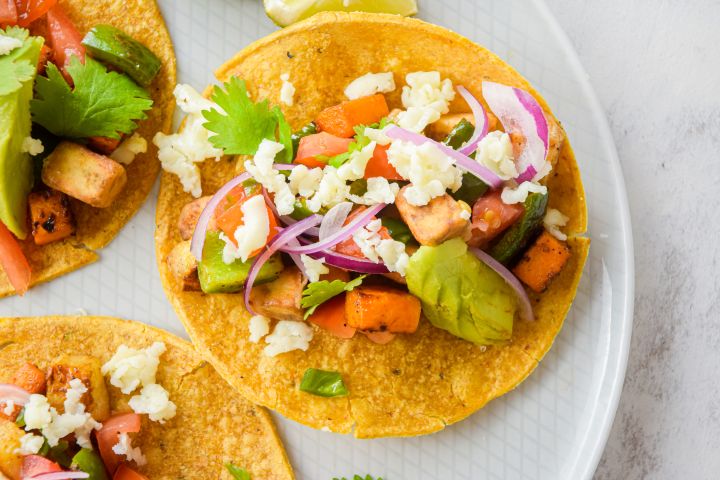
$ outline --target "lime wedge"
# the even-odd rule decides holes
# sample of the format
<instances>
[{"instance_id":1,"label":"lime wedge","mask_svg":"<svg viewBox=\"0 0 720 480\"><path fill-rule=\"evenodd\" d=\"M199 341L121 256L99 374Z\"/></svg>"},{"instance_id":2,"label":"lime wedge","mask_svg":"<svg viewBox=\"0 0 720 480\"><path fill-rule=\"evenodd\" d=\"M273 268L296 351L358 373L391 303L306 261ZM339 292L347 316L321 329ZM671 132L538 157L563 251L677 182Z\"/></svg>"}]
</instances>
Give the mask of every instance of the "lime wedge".
<instances>
[{"instance_id":1,"label":"lime wedge","mask_svg":"<svg viewBox=\"0 0 720 480\"><path fill-rule=\"evenodd\" d=\"M323 11L360 11L364 12L398 14L407 16L417 14L417 0L264 0L265 12L277 25L284 27L311 16L316 13Z\"/></svg>"}]
</instances>

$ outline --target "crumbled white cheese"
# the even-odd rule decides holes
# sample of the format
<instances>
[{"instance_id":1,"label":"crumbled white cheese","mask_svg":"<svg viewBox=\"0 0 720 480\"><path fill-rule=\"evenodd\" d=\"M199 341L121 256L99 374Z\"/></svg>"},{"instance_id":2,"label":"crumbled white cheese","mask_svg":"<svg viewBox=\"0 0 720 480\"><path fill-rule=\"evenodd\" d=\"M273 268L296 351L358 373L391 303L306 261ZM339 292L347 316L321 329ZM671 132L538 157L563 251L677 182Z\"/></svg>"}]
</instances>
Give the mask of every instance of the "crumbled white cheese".
<instances>
[{"instance_id":1,"label":"crumbled white cheese","mask_svg":"<svg viewBox=\"0 0 720 480\"><path fill-rule=\"evenodd\" d=\"M552 235L559 240L563 241L567 240L567 235L562 232L559 228L566 226L569 219L569 217L563 214L557 209L549 208L546 213L543 222L545 229Z\"/></svg>"},{"instance_id":2,"label":"crumbled white cheese","mask_svg":"<svg viewBox=\"0 0 720 480\"><path fill-rule=\"evenodd\" d=\"M123 141L113 153L109 157L122 164L127 165L131 164L134 160L136 155L147 152L147 142L143 137L136 133L133 134L133 135Z\"/></svg>"},{"instance_id":3,"label":"crumbled white cheese","mask_svg":"<svg viewBox=\"0 0 720 480\"><path fill-rule=\"evenodd\" d=\"M274 202L277 210L280 215L289 215L294 209L295 197L286 181L286 177L273 168L274 160L275 156L285 147L281 144L264 138L260 144L256 153L252 160L245 161L245 168L256 181L265 187L267 191L274 194Z\"/></svg>"},{"instance_id":4,"label":"crumbled white cheese","mask_svg":"<svg viewBox=\"0 0 720 480\"><path fill-rule=\"evenodd\" d=\"M396 272L405 277L406 270L409 262L409 256L406 252L404 243L390 239L382 239L375 249L390 272Z\"/></svg>"},{"instance_id":5,"label":"crumbled white cheese","mask_svg":"<svg viewBox=\"0 0 720 480\"><path fill-rule=\"evenodd\" d=\"M262 315L255 315L250 318L249 323L249 328L250 334L249 341L253 343L257 343L264 337L269 333L270 326L270 322L268 318Z\"/></svg>"},{"instance_id":6,"label":"crumbled white cheese","mask_svg":"<svg viewBox=\"0 0 720 480\"><path fill-rule=\"evenodd\" d=\"M14 451L15 454L24 456L29 455L37 454L43 446L45 440L42 436L31 434L33 433L28 433L20 438L20 447Z\"/></svg>"},{"instance_id":7,"label":"crumbled white cheese","mask_svg":"<svg viewBox=\"0 0 720 480\"><path fill-rule=\"evenodd\" d=\"M470 220L471 216L472 216L470 211L463 209L459 214L460 217L464 220Z\"/></svg>"},{"instance_id":8,"label":"crumbled white cheese","mask_svg":"<svg viewBox=\"0 0 720 480\"><path fill-rule=\"evenodd\" d=\"M282 83L280 94L280 101L288 106L292 106L294 103L294 95L296 91L295 87L289 80L289 73L285 73L280 76Z\"/></svg>"},{"instance_id":9,"label":"crumbled white cheese","mask_svg":"<svg viewBox=\"0 0 720 480\"><path fill-rule=\"evenodd\" d=\"M239 258L245 263L252 253L264 246L270 233L270 226L266 203L263 195L255 195L246 201L241 205L241 209L243 216L243 221L242 225L238 226L234 233L235 243L222 232L219 237L225 242L222 255L224 264L230 264Z\"/></svg>"},{"instance_id":10,"label":"crumbled white cheese","mask_svg":"<svg viewBox=\"0 0 720 480\"><path fill-rule=\"evenodd\" d=\"M460 188L462 181L462 172L455 167L454 160L446 155L430 142L417 146L410 142L394 141L388 150L388 160L401 176L411 182L411 186L404 191L405 198L411 205L418 206L425 205L434 198L443 195L448 188L454 191Z\"/></svg>"},{"instance_id":11,"label":"crumbled white cheese","mask_svg":"<svg viewBox=\"0 0 720 480\"><path fill-rule=\"evenodd\" d=\"M169 398L168 392L159 384L153 383L143 387L139 395L132 396L128 403L135 413L149 415L150 420L162 423L174 417L176 413L176 406Z\"/></svg>"},{"instance_id":12,"label":"crumbled white cheese","mask_svg":"<svg viewBox=\"0 0 720 480\"><path fill-rule=\"evenodd\" d=\"M547 187L533 182L526 181L515 188L507 186L504 188L501 194L501 199L503 203L508 204L522 203L526 200L529 193L536 193L547 194Z\"/></svg>"},{"instance_id":13,"label":"crumbled white cheese","mask_svg":"<svg viewBox=\"0 0 720 480\"><path fill-rule=\"evenodd\" d=\"M4 35L0 32L0 56L8 54L14 50L21 47L23 44L23 42L15 38L8 36Z\"/></svg>"},{"instance_id":14,"label":"crumbled white cheese","mask_svg":"<svg viewBox=\"0 0 720 480\"><path fill-rule=\"evenodd\" d=\"M313 336L313 331L311 327L303 322L283 320L277 323L272 334L268 335L265 340L268 345L264 348L264 354L269 357L273 357L280 354L295 350L299 350L306 351Z\"/></svg>"},{"instance_id":15,"label":"crumbled white cheese","mask_svg":"<svg viewBox=\"0 0 720 480\"><path fill-rule=\"evenodd\" d=\"M364 128L364 135L368 137L372 141L373 141L378 145L384 146L391 143L392 139L385 134L385 129L377 129L369 127Z\"/></svg>"},{"instance_id":16,"label":"crumbled white cheese","mask_svg":"<svg viewBox=\"0 0 720 480\"><path fill-rule=\"evenodd\" d=\"M24 419L27 431L42 429L52 422L51 408L46 397L44 395L32 394L24 407Z\"/></svg>"},{"instance_id":17,"label":"crumbled white cheese","mask_svg":"<svg viewBox=\"0 0 720 480\"><path fill-rule=\"evenodd\" d=\"M361 250L364 256L370 260L377 263L381 258L390 272L397 272L404 276L409 261L409 257L405 251L405 245L401 242L390 239L383 239L379 233L382 226L381 220L377 219L370 222L362 228L353 233L353 239L356 244Z\"/></svg>"},{"instance_id":18,"label":"crumbled white cheese","mask_svg":"<svg viewBox=\"0 0 720 480\"><path fill-rule=\"evenodd\" d=\"M146 386L155 383L157 369L160 362L159 358L167 349L163 342L154 342L150 347L140 350L121 345L111 359L103 365L101 370L104 375L110 375L110 383L114 386L120 388L123 394L130 394L140 386Z\"/></svg>"},{"instance_id":19,"label":"crumbled white cheese","mask_svg":"<svg viewBox=\"0 0 720 480\"><path fill-rule=\"evenodd\" d=\"M323 171L323 176L317 191L315 195L307 200L307 208L316 213L323 207L331 207L346 200L347 197L350 193L350 188L346 183L339 175L337 169L331 166L326 166Z\"/></svg>"},{"instance_id":20,"label":"crumbled white cheese","mask_svg":"<svg viewBox=\"0 0 720 480\"><path fill-rule=\"evenodd\" d=\"M81 403L76 407L74 412L57 413L56 409L50 406L46 397L39 395L32 395L30 403L26 404L24 417L26 424L25 431L40 430L51 448L57 445L61 439L71 434L75 435L77 443L82 447L90 447L90 433L94 430L101 428L101 424L95 421L89 413L85 412L85 406Z\"/></svg>"},{"instance_id":21,"label":"crumbled white cheese","mask_svg":"<svg viewBox=\"0 0 720 480\"><path fill-rule=\"evenodd\" d=\"M385 72L383 73L368 73L352 81L346 88L344 92L347 98L351 100L372 95L379 93L387 93L395 90L396 88L392 72Z\"/></svg>"},{"instance_id":22,"label":"crumbled white cheese","mask_svg":"<svg viewBox=\"0 0 720 480\"><path fill-rule=\"evenodd\" d=\"M21 148L22 153L27 153L33 156L39 155L45 151L44 147L42 143L39 139L35 139L29 136L24 138Z\"/></svg>"},{"instance_id":23,"label":"crumbled white cheese","mask_svg":"<svg viewBox=\"0 0 720 480\"><path fill-rule=\"evenodd\" d=\"M353 151L350 155L348 160L338 168L338 176L345 181L352 181L363 178L368 162L372 158L376 145L372 140L370 143L358 151Z\"/></svg>"},{"instance_id":24,"label":"crumbled white cheese","mask_svg":"<svg viewBox=\"0 0 720 480\"><path fill-rule=\"evenodd\" d=\"M201 178L199 169L195 163L203 162L206 158L214 158L217 162L223 155L223 151L213 146L208 139L210 132L204 128L205 120L201 112L205 110L215 109L222 112L220 107L203 97L190 86L181 84L176 86L174 93L178 105L187 115L182 130L177 133L169 135L159 132L153 137L153 142L158 148L158 157L165 171L177 175L185 191L191 193L196 199L202 195Z\"/></svg>"},{"instance_id":25,"label":"crumbled white cheese","mask_svg":"<svg viewBox=\"0 0 720 480\"><path fill-rule=\"evenodd\" d=\"M314 194L318 189L323 176L323 170L318 167L311 169L304 165L300 164L292 169L289 178L289 184L291 192L295 195L299 195L308 198Z\"/></svg>"},{"instance_id":26,"label":"crumbled white cheese","mask_svg":"<svg viewBox=\"0 0 720 480\"><path fill-rule=\"evenodd\" d=\"M88 390L84 383L80 379L74 378L69 381L64 402L64 412L73 414L78 413L83 413L86 407L81 402L82 397Z\"/></svg>"},{"instance_id":27,"label":"crumbled white cheese","mask_svg":"<svg viewBox=\"0 0 720 480\"><path fill-rule=\"evenodd\" d=\"M119 434L118 439L118 443L112 446L112 449L115 454L126 457L127 461L134 461L138 466L142 466L147 463L146 458L139 447L133 447L129 435L124 432Z\"/></svg>"},{"instance_id":28,"label":"crumbled white cheese","mask_svg":"<svg viewBox=\"0 0 720 480\"><path fill-rule=\"evenodd\" d=\"M400 112L397 118L398 126L419 133L423 131L427 125L438 120L440 116L449 112L449 102L454 99L455 93L452 83L449 79L442 80L438 71L420 72L409 73L406 77L407 86L403 87L401 99L406 111Z\"/></svg>"},{"instance_id":29,"label":"crumbled white cheese","mask_svg":"<svg viewBox=\"0 0 720 480\"><path fill-rule=\"evenodd\" d=\"M7 400L4 408L2 412L4 415L9 417L13 415L15 409L15 405L14 401L10 400Z\"/></svg>"},{"instance_id":30,"label":"crumbled white cheese","mask_svg":"<svg viewBox=\"0 0 720 480\"><path fill-rule=\"evenodd\" d=\"M491 131L479 143L476 152L476 160L504 180L508 180L518 176L518 172L515 165L513 154L513 148L510 136L506 133L498 131Z\"/></svg>"},{"instance_id":31,"label":"crumbled white cheese","mask_svg":"<svg viewBox=\"0 0 720 480\"><path fill-rule=\"evenodd\" d=\"M300 258L305 268L305 272L309 281L311 282L315 282L319 281L320 276L329 273L329 269L324 263L324 258L316 259L304 254L302 254Z\"/></svg>"},{"instance_id":32,"label":"crumbled white cheese","mask_svg":"<svg viewBox=\"0 0 720 480\"><path fill-rule=\"evenodd\" d=\"M382 177L372 177L367 180L367 192L361 196L350 194L347 199L355 203L369 206L382 203L389 204L394 203L399 191L399 186L395 183L391 183L386 179Z\"/></svg>"}]
</instances>

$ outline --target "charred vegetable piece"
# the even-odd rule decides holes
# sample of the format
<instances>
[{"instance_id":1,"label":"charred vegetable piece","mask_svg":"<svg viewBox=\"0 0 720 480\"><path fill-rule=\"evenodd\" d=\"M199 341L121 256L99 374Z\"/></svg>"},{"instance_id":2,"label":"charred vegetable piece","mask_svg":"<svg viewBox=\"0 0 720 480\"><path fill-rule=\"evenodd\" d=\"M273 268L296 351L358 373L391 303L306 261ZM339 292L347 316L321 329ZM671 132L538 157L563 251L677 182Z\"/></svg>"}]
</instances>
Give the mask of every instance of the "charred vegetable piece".
<instances>
[{"instance_id":1,"label":"charred vegetable piece","mask_svg":"<svg viewBox=\"0 0 720 480\"><path fill-rule=\"evenodd\" d=\"M170 253L167 258L168 267L175 278L181 283L183 291L201 291L200 282L198 276L198 262L191 252L190 247L191 242L186 240L177 244Z\"/></svg>"},{"instance_id":2,"label":"charred vegetable piece","mask_svg":"<svg viewBox=\"0 0 720 480\"><path fill-rule=\"evenodd\" d=\"M257 313L273 319L303 321L304 312L301 306L302 293L305 285L305 278L297 268L288 267L283 270L275 280L264 284L255 286L251 291L250 302L253 308Z\"/></svg>"},{"instance_id":3,"label":"charred vegetable piece","mask_svg":"<svg viewBox=\"0 0 720 480\"><path fill-rule=\"evenodd\" d=\"M451 194L454 199L464 201L469 204L472 204L488 190L489 186L474 175L466 172L463 176L461 188ZM474 125L463 117L452 129L442 142L456 150L472 137L474 130Z\"/></svg>"},{"instance_id":4,"label":"charred vegetable piece","mask_svg":"<svg viewBox=\"0 0 720 480\"><path fill-rule=\"evenodd\" d=\"M454 129L461 121L474 127L475 123L473 113L444 114L439 120L429 125L426 129L426 135L429 137L439 141L445 138L452 133ZM497 130L499 123L497 117L490 112L486 110L489 124L489 131ZM469 136L456 146L451 145L454 150L458 148L471 137Z\"/></svg>"},{"instance_id":5,"label":"charred vegetable piece","mask_svg":"<svg viewBox=\"0 0 720 480\"><path fill-rule=\"evenodd\" d=\"M390 145L377 145L373 152L373 157L368 162L365 169L364 178L367 179L375 177L382 177L391 180L405 181L405 180L389 162L387 154Z\"/></svg>"},{"instance_id":6,"label":"charred vegetable piece","mask_svg":"<svg viewBox=\"0 0 720 480\"><path fill-rule=\"evenodd\" d=\"M557 163L566 135L564 130L554 117L550 115L546 115L548 125L549 135L548 139L549 141L549 145L547 159L554 168Z\"/></svg>"},{"instance_id":7,"label":"charred vegetable piece","mask_svg":"<svg viewBox=\"0 0 720 480\"><path fill-rule=\"evenodd\" d=\"M356 334L356 329L348 326L346 321L345 312L345 304L346 298L344 293L330 299L318 306L312 314L308 317L308 321L328 331L336 337L347 339L351 338Z\"/></svg>"},{"instance_id":8,"label":"charred vegetable piece","mask_svg":"<svg viewBox=\"0 0 720 480\"><path fill-rule=\"evenodd\" d=\"M190 240L192 237L200 215L212 197L213 196L205 196L194 200L185 205L182 209L178 221L178 227L182 240Z\"/></svg>"},{"instance_id":9,"label":"charred vegetable piece","mask_svg":"<svg viewBox=\"0 0 720 480\"><path fill-rule=\"evenodd\" d=\"M198 274L202 291L206 293L232 293L241 291L247 278L253 259L243 262L239 259L230 264L224 264L223 257L224 241L219 237L219 233L214 231L208 231L203 248L202 260L198 265ZM276 254L269 259L262 267L255 282L256 285L271 281L277 278L284 268L280 255Z\"/></svg>"},{"instance_id":10,"label":"charred vegetable piece","mask_svg":"<svg viewBox=\"0 0 720 480\"><path fill-rule=\"evenodd\" d=\"M318 128L321 131L327 132L338 137L350 138L355 135L354 127L358 125L368 125L378 122L384 117L388 116L389 110L385 98L382 94L376 94L371 96L359 98L355 100L346 101L338 105L326 109L320 112L315 121Z\"/></svg>"},{"instance_id":11,"label":"charred vegetable piece","mask_svg":"<svg viewBox=\"0 0 720 480\"><path fill-rule=\"evenodd\" d=\"M90 449L82 448L79 452L74 455L72 459L71 466L73 470L78 470L89 474L88 480L107 480L108 478L105 469L105 467L99 455Z\"/></svg>"},{"instance_id":12,"label":"charred vegetable piece","mask_svg":"<svg viewBox=\"0 0 720 480\"><path fill-rule=\"evenodd\" d=\"M107 25L97 25L90 30L81 42L94 58L113 66L126 73L139 84L146 87L150 84L160 70L162 65L160 59L144 45L117 28Z\"/></svg>"},{"instance_id":13,"label":"charred vegetable piece","mask_svg":"<svg viewBox=\"0 0 720 480\"><path fill-rule=\"evenodd\" d=\"M472 211L472 217L471 236L467 243L471 246L484 249L496 238L513 225L524 214L525 210L522 204L505 204L501 198L501 191L497 190L489 193L477 200L473 206Z\"/></svg>"},{"instance_id":14,"label":"charred vegetable piece","mask_svg":"<svg viewBox=\"0 0 720 480\"><path fill-rule=\"evenodd\" d=\"M120 138L114 139L106 137L90 137L87 144L92 150L103 155L108 156L112 154L119 146L122 140L122 135Z\"/></svg>"},{"instance_id":15,"label":"charred vegetable piece","mask_svg":"<svg viewBox=\"0 0 720 480\"><path fill-rule=\"evenodd\" d=\"M61 142L46 160L42 172L42 180L49 187L62 192L85 203L97 208L105 208L110 206L124 188L127 181L127 176L125 170L120 164L105 156L97 154L78 144L70 142Z\"/></svg>"},{"instance_id":16,"label":"charred vegetable piece","mask_svg":"<svg viewBox=\"0 0 720 480\"><path fill-rule=\"evenodd\" d=\"M46 389L46 380L45 375L38 367L31 363L27 363L17 369L12 380L12 384L20 387L32 394L43 394Z\"/></svg>"},{"instance_id":17,"label":"charred vegetable piece","mask_svg":"<svg viewBox=\"0 0 720 480\"><path fill-rule=\"evenodd\" d=\"M330 397L345 396L349 393L344 383L341 375L337 372L320 370L320 369L309 368L305 371L299 387L301 391L315 395L330 398Z\"/></svg>"},{"instance_id":18,"label":"charred vegetable piece","mask_svg":"<svg viewBox=\"0 0 720 480\"><path fill-rule=\"evenodd\" d=\"M414 240L408 225L403 222L402 220L390 217L383 217L381 221L383 226L386 228L391 237L395 240L406 244Z\"/></svg>"},{"instance_id":19,"label":"charred vegetable piece","mask_svg":"<svg viewBox=\"0 0 720 480\"><path fill-rule=\"evenodd\" d=\"M57 191L44 190L39 192L34 192L30 194L28 200L30 211L33 238L37 245L43 245L66 238L75 232L75 223L68 199L66 195Z\"/></svg>"},{"instance_id":20,"label":"charred vegetable piece","mask_svg":"<svg viewBox=\"0 0 720 480\"><path fill-rule=\"evenodd\" d=\"M13 480L21 478L21 471L23 463L23 457L15 452L20 446L20 440L26 433L14 423L6 420L0 419L0 473L1 473Z\"/></svg>"},{"instance_id":21,"label":"charred vegetable piece","mask_svg":"<svg viewBox=\"0 0 720 480\"><path fill-rule=\"evenodd\" d=\"M456 150L459 148L472 137L475 129L474 125L469 121L464 118L460 118L459 120L446 135L442 143Z\"/></svg>"},{"instance_id":22,"label":"charred vegetable piece","mask_svg":"<svg viewBox=\"0 0 720 480\"><path fill-rule=\"evenodd\" d=\"M496 244L492 247L488 253L502 263L507 265L515 259L535 235L542 224L543 219L547 208L548 198L548 194L531 193L527 198L524 204L525 212L519 220L502 235Z\"/></svg>"},{"instance_id":23,"label":"charred vegetable piece","mask_svg":"<svg viewBox=\"0 0 720 480\"><path fill-rule=\"evenodd\" d=\"M55 407L58 412L64 412L64 403L69 386L69 382L74 379L80 379L88 390L83 396L81 400L85 405L87 410L97 421L102 422L109 417L110 409L108 393L104 378L101 372L101 361L95 357L84 355L63 355L48 370L46 395L51 406Z\"/></svg>"},{"instance_id":24,"label":"charred vegetable piece","mask_svg":"<svg viewBox=\"0 0 720 480\"><path fill-rule=\"evenodd\" d=\"M462 236L469 226L468 213L466 208L447 194L432 199L426 206L416 206L409 204L405 198L404 193L408 186L401 189L396 201L396 205L404 222L406 223L416 240L422 245L434 246L456 237Z\"/></svg>"},{"instance_id":25,"label":"charred vegetable piece","mask_svg":"<svg viewBox=\"0 0 720 480\"><path fill-rule=\"evenodd\" d=\"M303 137L317 133L317 127L314 122L311 122L306 125L296 132L292 134L291 139L293 148L293 152L297 153L300 141Z\"/></svg>"},{"instance_id":26,"label":"charred vegetable piece","mask_svg":"<svg viewBox=\"0 0 720 480\"><path fill-rule=\"evenodd\" d=\"M570 258L571 253L566 243L559 240L545 230L536 240L534 244L527 249L512 271L518 278L535 292L540 293L544 291L555 276L559 273Z\"/></svg>"},{"instance_id":27,"label":"charred vegetable piece","mask_svg":"<svg viewBox=\"0 0 720 480\"><path fill-rule=\"evenodd\" d=\"M398 333L413 333L417 328L419 323L421 311L421 304L419 300L409 293L381 286L360 286L347 293L345 305L347 326L370 332L376 331Z\"/></svg>"}]
</instances>

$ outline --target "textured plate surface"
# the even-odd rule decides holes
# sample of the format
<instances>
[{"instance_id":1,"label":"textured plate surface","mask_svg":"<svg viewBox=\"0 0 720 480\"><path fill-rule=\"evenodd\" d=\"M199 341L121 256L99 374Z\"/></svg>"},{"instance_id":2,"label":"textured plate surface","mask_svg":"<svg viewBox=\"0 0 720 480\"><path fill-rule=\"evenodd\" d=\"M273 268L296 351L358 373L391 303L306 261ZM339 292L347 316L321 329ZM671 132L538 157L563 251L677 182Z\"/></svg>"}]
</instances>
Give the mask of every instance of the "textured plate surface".
<instances>
[{"instance_id":1,"label":"textured plate surface","mask_svg":"<svg viewBox=\"0 0 720 480\"><path fill-rule=\"evenodd\" d=\"M360 440L309 429L276 416L299 479L329 479L333 476L372 473L388 480L415 479L579 479L591 477L600 456L614 415L624 375L632 317L633 280L632 245L624 186L610 132L585 74L567 40L543 4L525 0L497 0L478 2L467 0L422 1L419 17L452 29L492 50L519 70L541 92L567 130L581 168L589 211L590 257L573 307L555 345L532 376L520 387L464 421L432 436L407 439ZM151 199L101 256L100 262L33 290L24 297L0 300L0 316L87 313L133 318L185 335L161 288L154 257L154 203ZM277 28L264 15L260 0L160 0L176 49L179 81L201 88L212 81L212 71L245 45Z\"/></svg>"}]
</instances>

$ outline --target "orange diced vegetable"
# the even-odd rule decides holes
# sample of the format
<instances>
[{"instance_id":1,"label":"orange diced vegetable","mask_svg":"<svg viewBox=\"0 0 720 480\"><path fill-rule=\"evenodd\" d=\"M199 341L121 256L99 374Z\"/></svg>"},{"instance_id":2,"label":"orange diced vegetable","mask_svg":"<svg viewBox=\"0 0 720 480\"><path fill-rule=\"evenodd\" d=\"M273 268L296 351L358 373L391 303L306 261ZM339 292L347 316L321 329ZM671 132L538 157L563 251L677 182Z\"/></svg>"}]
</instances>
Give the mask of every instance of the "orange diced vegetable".
<instances>
[{"instance_id":1,"label":"orange diced vegetable","mask_svg":"<svg viewBox=\"0 0 720 480\"><path fill-rule=\"evenodd\" d=\"M89 148L103 155L109 156L118 148L121 142L121 138L116 139L112 139L107 137L90 137L87 144Z\"/></svg>"},{"instance_id":2,"label":"orange diced vegetable","mask_svg":"<svg viewBox=\"0 0 720 480\"><path fill-rule=\"evenodd\" d=\"M45 394L46 382L45 374L38 367L31 363L26 363L17 370L14 375L12 380L12 384L24 389L31 394Z\"/></svg>"},{"instance_id":3,"label":"orange diced vegetable","mask_svg":"<svg viewBox=\"0 0 720 480\"><path fill-rule=\"evenodd\" d=\"M468 243L471 247L486 248L490 242L517 221L525 211L522 203L512 204L505 204L501 198L501 190L496 190L488 193L477 200L472 209L472 218L471 237Z\"/></svg>"},{"instance_id":4,"label":"orange diced vegetable","mask_svg":"<svg viewBox=\"0 0 720 480\"><path fill-rule=\"evenodd\" d=\"M244 214L241 208L245 202L256 195L251 195L239 199L235 204L228 208L216 218L216 227L223 232L233 243L237 244L235 237L235 232L239 226L244 225ZM267 212L269 223L269 231L266 243L270 241L277 233L278 224L273 212L270 207L266 205ZM251 257L255 256L260 253L262 249L252 252Z\"/></svg>"},{"instance_id":5,"label":"orange diced vegetable","mask_svg":"<svg viewBox=\"0 0 720 480\"><path fill-rule=\"evenodd\" d=\"M44 191L31 193L28 197L32 228L34 240L37 245L43 245L66 238L75 232L75 224L67 196L61 192L46 190Z\"/></svg>"},{"instance_id":6,"label":"orange diced vegetable","mask_svg":"<svg viewBox=\"0 0 720 480\"><path fill-rule=\"evenodd\" d=\"M53 51L47 44L42 46L40 54L37 69L38 75L44 75L46 71L46 66L49 61L51 61L53 55ZM0 4L1 2L4 0L0 0Z\"/></svg>"},{"instance_id":7,"label":"orange diced vegetable","mask_svg":"<svg viewBox=\"0 0 720 480\"><path fill-rule=\"evenodd\" d=\"M0 222L0 264L5 272L10 282L18 294L22 295L28 290L31 279L31 268L18 242L12 234L2 222Z\"/></svg>"},{"instance_id":8,"label":"orange diced vegetable","mask_svg":"<svg viewBox=\"0 0 720 480\"><path fill-rule=\"evenodd\" d=\"M345 308L345 313L348 326L364 331L374 332L413 333L417 328L419 323L421 311L420 301L412 295L406 292L382 286L360 286L347 293Z\"/></svg>"},{"instance_id":9,"label":"orange diced vegetable","mask_svg":"<svg viewBox=\"0 0 720 480\"><path fill-rule=\"evenodd\" d=\"M320 132L320 133L309 135L301 138L296 156L295 163L302 164L310 168L320 167L321 168L325 167L327 163L318 159L317 156L322 156L331 157L348 151L348 147L353 140L349 138L342 138L326 132Z\"/></svg>"},{"instance_id":10,"label":"orange diced vegetable","mask_svg":"<svg viewBox=\"0 0 720 480\"><path fill-rule=\"evenodd\" d=\"M0 26L11 26L17 24L18 20L18 14L16 5L14 0L0 0Z\"/></svg>"},{"instance_id":11,"label":"orange diced vegetable","mask_svg":"<svg viewBox=\"0 0 720 480\"><path fill-rule=\"evenodd\" d=\"M389 163L387 153L389 145L377 145L373 153L373 157L368 161L363 178L368 179L374 177L383 177L389 180L405 180L399 174L393 166Z\"/></svg>"},{"instance_id":12,"label":"orange diced vegetable","mask_svg":"<svg viewBox=\"0 0 720 480\"><path fill-rule=\"evenodd\" d=\"M377 94L371 96L359 98L354 100L346 101L340 104L326 109L319 113L315 120L319 129L339 137L349 138L355 136L354 127L358 125L367 125L375 123L379 121L384 117L388 116L389 110L385 98L382 94Z\"/></svg>"},{"instance_id":13,"label":"orange diced vegetable","mask_svg":"<svg viewBox=\"0 0 720 480\"><path fill-rule=\"evenodd\" d=\"M355 242L353 238L349 237L336 245L335 249L338 253L359 258L366 258L359 246ZM364 211L368 207L362 206L353 211L346 220L344 224L347 225L358 215ZM383 226L378 232L378 233L382 239L392 239L387 228ZM374 216L370 221L375 220Z\"/></svg>"},{"instance_id":14,"label":"orange diced vegetable","mask_svg":"<svg viewBox=\"0 0 720 480\"><path fill-rule=\"evenodd\" d=\"M546 231L543 231L532 246L529 247L518 263L513 269L513 273L524 283L534 291L539 293L545 290L551 281L562 269L572 254L566 243L559 240Z\"/></svg>"},{"instance_id":15,"label":"orange diced vegetable","mask_svg":"<svg viewBox=\"0 0 720 480\"><path fill-rule=\"evenodd\" d=\"M113 451L112 447L117 444L120 433L136 433L140 431L141 427L141 418L139 414L133 413L115 415L107 420L96 434L98 449L104 464L111 474L114 474L123 459Z\"/></svg>"},{"instance_id":16,"label":"orange diced vegetable","mask_svg":"<svg viewBox=\"0 0 720 480\"><path fill-rule=\"evenodd\" d=\"M340 280L344 282L349 282L350 278L348 271L335 267L328 265L326 265L329 271L328 273L320 276L320 280L326 280L330 282L336 280Z\"/></svg>"},{"instance_id":17,"label":"orange diced vegetable","mask_svg":"<svg viewBox=\"0 0 720 480\"><path fill-rule=\"evenodd\" d=\"M72 81L71 77L67 74L66 69L72 57L77 57L84 64L86 51L82 43L83 37L72 22L60 5L56 5L47 12L48 38L53 49L55 62L62 70L66 79L70 82Z\"/></svg>"},{"instance_id":18,"label":"orange diced vegetable","mask_svg":"<svg viewBox=\"0 0 720 480\"><path fill-rule=\"evenodd\" d=\"M17 15L17 24L22 27L28 27L31 23L45 15L57 2L57 0L15 0Z\"/></svg>"},{"instance_id":19,"label":"orange diced vegetable","mask_svg":"<svg viewBox=\"0 0 720 480\"><path fill-rule=\"evenodd\" d=\"M345 294L341 294L320 305L308 319L311 322L328 331L337 337L347 339L352 338L357 330L348 326L346 322L345 313L345 308L346 298Z\"/></svg>"}]
</instances>

